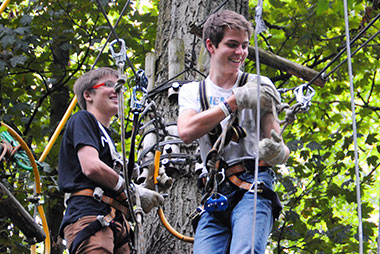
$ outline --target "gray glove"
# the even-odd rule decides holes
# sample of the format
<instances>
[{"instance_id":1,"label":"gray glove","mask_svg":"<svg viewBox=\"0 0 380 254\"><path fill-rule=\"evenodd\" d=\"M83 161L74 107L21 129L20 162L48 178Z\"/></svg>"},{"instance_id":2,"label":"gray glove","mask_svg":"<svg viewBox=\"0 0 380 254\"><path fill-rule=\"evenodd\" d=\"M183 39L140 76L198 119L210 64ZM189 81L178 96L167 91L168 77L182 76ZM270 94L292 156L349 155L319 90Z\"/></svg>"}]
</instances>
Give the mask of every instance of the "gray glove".
<instances>
[{"instance_id":1,"label":"gray glove","mask_svg":"<svg viewBox=\"0 0 380 254\"><path fill-rule=\"evenodd\" d=\"M272 165L282 164L286 162L286 154L283 142L279 134L273 130L271 130L271 138L266 138L262 139L259 143L259 159L266 162L271 165L274 166Z\"/></svg>"},{"instance_id":2,"label":"gray glove","mask_svg":"<svg viewBox=\"0 0 380 254\"><path fill-rule=\"evenodd\" d=\"M140 196L141 206L144 212L148 213L152 208L161 206L164 203L164 199L162 195L157 192L143 187L139 185L135 185L136 190L136 194Z\"/></svg>"},{"instance_id":3,"label":"gray glove","mask_svg":"<svg viewBox=\"0 0 380 254\"><path fill-rule=\"evenodd\" d=\"M243 86L239 87L233 89L233 93L235 94L237 106L239 110L246 108L252 109L257 107L257 81L250 81ZM280 97L275 87L271 84L261 84L260 89L260 106L261 110L272 112L275 105L280 103Z\"/></svg>"}]
</instances>

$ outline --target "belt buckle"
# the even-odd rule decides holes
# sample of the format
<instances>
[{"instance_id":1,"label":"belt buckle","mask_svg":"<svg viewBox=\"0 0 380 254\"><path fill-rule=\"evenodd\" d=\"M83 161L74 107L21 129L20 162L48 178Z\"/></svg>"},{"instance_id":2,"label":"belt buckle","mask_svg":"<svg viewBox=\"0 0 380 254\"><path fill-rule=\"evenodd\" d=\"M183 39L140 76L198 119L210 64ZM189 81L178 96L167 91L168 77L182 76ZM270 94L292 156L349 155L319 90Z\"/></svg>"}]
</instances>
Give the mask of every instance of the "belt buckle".
<instances>
[{"instance_id":1,"label":"belt buckle","mask_svg":"<svg viewBox=\"0 0 380 254\"><path fill-rule=\"evenodd\" d=\"M94 191L93 192L93 197L96 201L101 202L103 195L104 191L99 187L95 187Z\"/></svg>"},{"instance_id":2,"label":"belt buckle","mask_svg":"<svg viewBox=\"0 0 380 254\"><path fill-rule=\"evenodd\" d=\"M105 219L104 215L98 215L96 218L100 223L102 226L103 227L107 227L111 224Z\"/></svg>"},{"instance_id":3,"label":"belt buckle","mask_svg":"<svg viewBox=\"0 0 380 254\"><path fill-rule=\"evenodd\" d=\"M263 192L263 188L264 182L262 181L257 181L257 191L258 193L262 193ZM252 184L249 190L248 191L248 192L253 193L254 193L254 189L255 183L252 183Z\"/></svg>"}]
</instances>

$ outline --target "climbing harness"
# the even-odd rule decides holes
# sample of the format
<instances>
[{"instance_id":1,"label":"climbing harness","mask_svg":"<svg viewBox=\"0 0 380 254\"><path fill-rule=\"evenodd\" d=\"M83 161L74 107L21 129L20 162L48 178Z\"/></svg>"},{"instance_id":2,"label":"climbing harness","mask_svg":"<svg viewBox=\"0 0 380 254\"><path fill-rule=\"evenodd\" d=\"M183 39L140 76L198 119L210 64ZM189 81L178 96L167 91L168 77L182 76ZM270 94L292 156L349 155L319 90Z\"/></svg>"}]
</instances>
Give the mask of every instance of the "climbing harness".
<instances>
[{"instance_id":1,"label":"climbing harness","mask_svg":"<svg viewBox=\"0 0 380 254\"><path fill-rule=\"evenodd\" d=\"M238 125L238 120L236 117L231 127L228 131L226 136L225 145L226 145L232 140L236 142L240 142L238 141L246 136L246 132L243 128ZM209 104L207 95L206 90L206 85L205 80L203 80L199 82L199 95L201 107L202 112L208 109L209 109L210 105ZM219 123L215 128L208 133L208 136L212 145L214 145L216 141L220 135L222 131L222 127ZM249 74L244 72L241 76L241 77L238 84L239 87L243 86L247 81L248 77Z\"/></svg>"},{"instance_id":2,"label":"climbing harness","mask_svg":"<svg viewBox=\"0 0 380 254\"><path fill-rule=\"evenodd\" d=\"M93 235L102 228L111 226L111 229L113 229L112 225L113 221L116 216L116 210L120 211L123 215L122 216L128 217L130 214L128 208L122 203L126 203L127 198L124 192L121 193L116 199L116 200L103 194L104 192L100 187L96 187L94 190L90 189L83 189L79 191L72 193L69 197L76 196L86 196L94 198L97 202L103 202L110 205L110 212L106 215L98 215L95 220L80 231L74 239L72 243L69 248L69 252L74 254L81 243L88 238ZM130 240L131 239L126 239L126 242ZM133 246L130 244L131 248Z\"/></svg>"}]
</instances>

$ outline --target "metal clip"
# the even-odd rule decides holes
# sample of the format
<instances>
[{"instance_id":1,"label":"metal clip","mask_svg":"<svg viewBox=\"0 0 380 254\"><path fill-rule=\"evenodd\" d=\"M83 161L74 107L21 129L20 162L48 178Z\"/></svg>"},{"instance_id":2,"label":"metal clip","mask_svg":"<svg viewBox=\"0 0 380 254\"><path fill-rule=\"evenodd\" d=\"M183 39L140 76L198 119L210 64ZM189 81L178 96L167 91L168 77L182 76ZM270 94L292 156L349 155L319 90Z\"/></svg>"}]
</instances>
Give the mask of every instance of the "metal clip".
<instances>
[{"instance_id":1,"label":"metal clip","mask_svg":"<svg viewBox=\"0 0 380 254\"><path fill-rule=\"evenodd\" d=\"M116 39L111 42L109 46L111 53L111 54L115 61L117 65L121 64L125 65L124 64L126 60L126 54L125 41L122 39ZM119 43L120 45L120 50L117 54L114 49L114 45L116 44Z\"/></svg>"},{"instance_id":2,"label":"metal clip","mask_svg":"<svg viewBox=\"0 0 380 254\"><path fill-rule=\"evenodd\" d=\"M223 167L216 175L216 179L218 184L221 184L225 179L225 170Z\"/></svg>"},{"instance_id":3,"label":"metal clip","mask_svg":"<svg viewBox=\"0 0 380 254\"><path fill-rule=\"evenodd\" d=\"M103 195L104 191L99 187L95 187L93 194L93 198L99 202L101 202Z\"/></svg>"},{"instance_id":4,"label":"metal clip","mask_svg":"<svg viewBox=\"0 0 380 254\"><path fill-rule=\"evenodd\" d=\"M136 72L135 82L136 80L136 86L137 86L139 90L143 91L145 93L147 92L146 89L148 85L148 79L146 75L144 70L140 69Z\"/></svg>"},{"instance_id":5,"label":"metal clip","mask_svg":"<svg viewBox=\"0 0 380 254\"><path fill-rule=\"evenodd\" d=\"M304 111L308 111L311 105L311 100L315 93L314 89L312 87L305 84L303 84L295 88L293 92L294 92L296 99L299 104L301 104L301 109ZM306 91L306 95L305 93Z\"/></svg>"},{"instance_id":6,"label":"metal clip","mask_svg":"<svg viewBox=\"0 0 380 254\"><path fill-rule=\"evenodd\" d=\"M111 224L105 219L104 215L98 215L96 218L100 223L102 226L103 227L107 227Z\"/></svg>"},{"instance_id":7,"label":"metal clip","mask_svg":"<svg viewBox=\"0 0 380 254\"><path fill-rule=\"evenodd\" d=\"M257 184L257 191L258 193L262 193L263 191L264 182L260 181L258 181ZM248 191L248 192L253 193L254 193L254 188L255 184L253 182L249 190Z\"/></svg>"},{"instance_id":8,"label":"metal clip","mask_svg":"<svg viewBox=\"0 0 380 254\"><path fill-rule=\"evenodd\" d=\"M137 98L137 93L138 89L135 87L133 87L133 89L131 97L131 104L130 106L132 111L136 112L142 109L142 105L141 100L140 102Z\"/></svg>"},{"instance_id":9,"label":"metal clip","mask_svg":"<svg viewBox=\"0 0 380 254\"><path fill-rule=\"evenodd\" d=\"M193 211L188 217L191 219L189 220L193 220L205 212L205 210L201 207L203 206L198 206L200 207L197 207L195 211Z\"/></svg>"}]
</instances>

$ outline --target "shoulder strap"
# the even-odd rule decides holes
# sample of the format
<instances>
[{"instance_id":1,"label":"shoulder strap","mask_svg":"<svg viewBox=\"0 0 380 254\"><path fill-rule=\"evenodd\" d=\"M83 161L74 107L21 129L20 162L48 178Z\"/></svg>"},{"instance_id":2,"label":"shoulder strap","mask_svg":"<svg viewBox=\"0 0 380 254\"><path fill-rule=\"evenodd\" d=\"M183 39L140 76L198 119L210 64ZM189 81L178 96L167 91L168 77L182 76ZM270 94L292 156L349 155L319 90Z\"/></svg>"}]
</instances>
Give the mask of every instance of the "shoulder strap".
<instances>
[{"instance_id":1,"label":"shoulder strap","mask_svg":"<svg viewBox=\"0 0 380 254\"><path fill-rule=\"evenodd\" d=\"M117 151L111 138L107 132L99 121L97 121L99 127L103 134L106 138L108 143L111 155L112 161L113 159L114 163L116 162L120 162L121 164L121 156Z\"/></svg>"},{"instance_id":2,"label":"shoulder strap","mask_svg":"<svg viewBox=\"0 0 380 254\"><path fill-rule=\"evenodd\" d=\"M200 102L202 111L209 109L209 103L207 99L206 88L205 80L201 80L199 84L199 88Z\"/></svg>"},{"instance_id":3,"label":"shoulder strap","mask_svg":"<svg viewBox=\"0 0 380 254\"><path fill-rule=\"evenodd\" d=\"M248 78L249 74L250 73L244 72L243 72L240 79L238 86L240 87L247 83Z\"/></svg>"}]
</instances>

